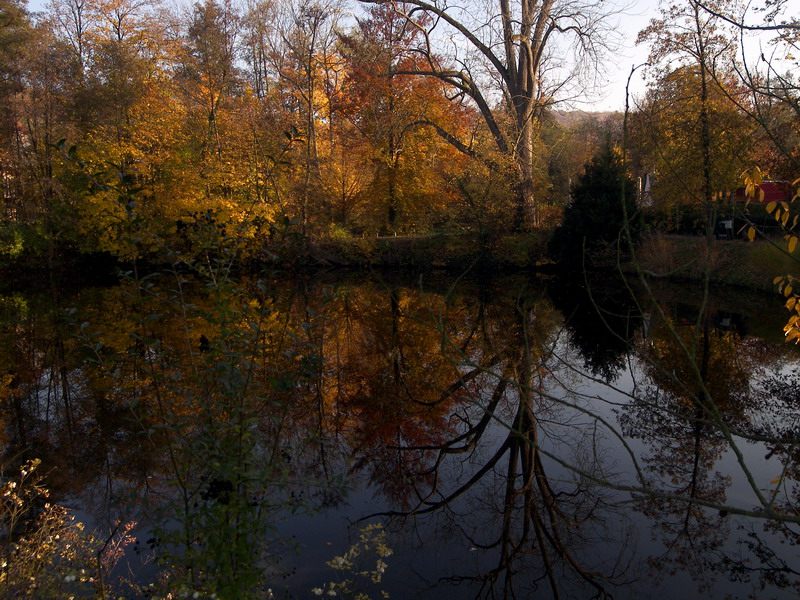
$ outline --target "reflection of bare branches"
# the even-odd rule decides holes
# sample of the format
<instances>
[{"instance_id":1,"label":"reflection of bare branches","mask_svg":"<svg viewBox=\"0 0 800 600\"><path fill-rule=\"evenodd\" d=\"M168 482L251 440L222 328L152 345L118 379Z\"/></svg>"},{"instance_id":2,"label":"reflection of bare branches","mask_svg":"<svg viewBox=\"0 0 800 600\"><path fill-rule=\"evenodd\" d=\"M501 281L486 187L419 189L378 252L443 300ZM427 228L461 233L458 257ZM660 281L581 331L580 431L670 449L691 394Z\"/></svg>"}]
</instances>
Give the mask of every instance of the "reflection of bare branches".
<instances>
[{"instance_id":1,"label":"reflection of bare branches","mask_svg":"<svg viewBox=\"0 0 800 600\"><path fill-rule=\"evenodd\" d=\"M739 548L739 553L727 552L723 550L717 550L719 562L717 569L726 571L731 579L744 582L757 579L762 588L766 585L775 586L780 589L792 589L796 592L800 590L800 571L775 552L774 545L786 543L795 547L800 539L800 532L788 526L777 524L772 524L765 528L764 534L760 534L751 526L742 527L748 531L745 538Z\"/></svg>"},{"instance_id":2,"label":"reflection of bare branches","mask_svg":"<svg viewBox=\"0 0 800 600\"><path fill-rule=\"evenodd\" d=\"M472 362L468 371L447 388L443 398L456 388L491 387L487 404L479 406L479 418L472 421L467 410L461 420L463 430L436 444L394 446L398 451L406 453L435 452L428 468L408 474L419 500L407 510L381 512L382 516L404 519L433 513L458 514L460 502L484 489L498 489L500 502L492 504L497 512L497 533L486 540L487 530L471 531L465 523L458 524L458 528L474 547L495 553L496 566L471 575L452 575L442 579L449 582L470 581L480 583L479 595L500 593L509 598L517 597L521 585L536 587L540 581L547 581L553 597L560 597L565 587L580 582L599 597L607 596L606 585L624 572L625 561L621 558L610 565L587 567L581 548L592 528L602 522L601 514L607 507L597 488L581 478L567 486L553 484L545 464L549 453L543 451L541 416L546 414L550 403L542 385L550 377L540 361L551 356L548 331L535 331L542 307L529 306L512 310L515 317L514 336L505 339L506 348L498 352L498 339L484 340L496 353L485 352L483 346L469 349L468 356L486 356L484 363ZM438 475L444 464L458 454L467 454L471 462L478 461L474 469L464 481L449 489L450 481ZM537 576L520 564L538 562L540 572ZM498 424L506 423L503 438L494 439ZM565 582L562 572L565 568L576 577L569 584ZM475 404L482 394L473 389L468 396ZM598 460L595 452L589 452L590 460ZM507 408L514 410L510 415L503 414ZM525 575L521 582L516 580L523 571ZM487 455L483 447L494 448Z\"/></svg>"}]
</instances>

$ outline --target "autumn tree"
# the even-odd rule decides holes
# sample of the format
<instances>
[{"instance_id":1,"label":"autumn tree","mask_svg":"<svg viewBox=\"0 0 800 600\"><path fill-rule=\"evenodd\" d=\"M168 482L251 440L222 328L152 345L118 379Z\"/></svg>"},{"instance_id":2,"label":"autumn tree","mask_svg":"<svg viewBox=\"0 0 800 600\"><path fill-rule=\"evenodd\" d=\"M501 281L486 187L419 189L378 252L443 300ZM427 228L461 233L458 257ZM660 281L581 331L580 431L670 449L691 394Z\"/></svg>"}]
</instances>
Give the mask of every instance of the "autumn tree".
<instances>
[{"instance_id":1,"label":"autumn tree","mask_svg":"<svg viewBox=\"0 0 800 600\"><path fill-rule=\"evenodd\" d=\"M133 118L131 110L153 91L147 84L156 74L164 58L162 26L157 24L152 0L107 0L93 5L91 12L95 25L89 36L89 42L92 48L91 102L102 115L95 126L107 126L116 129L117 139L127 138L125 130L131 125Z\"/></svg>"},{"instance_id":2,"label":"autumn tree","mask_svg":"<svg viewBox=\"0 0 800 600\"><path fill-rule=\"evenodd\" d=\"M20 193L19 125L18 97L24 89L23 74L25 70L23 57L33 33L29 19L23 5L13 0L4 0L0 5L0 115L0 197L0 265L6 257L12 258L21 253L23 245L22 237L15 222Z\"/></svg>"},{"instance_id":3,"label":"autumn tree","mask_svg":"<svg viewBox=\"0 0 800 600\"><path fill-rule=\"evenodd\" d=\"M54 145L60 138L76 135L74 62L65 42L55 33L52 18L41 17L31 30L25 47L18 47L15 60L6 65L16 65L20 77L14 94L4 97L8 129L2 141L10 171L5 182L9 189L5 204L17 225L22 228L25 238L25 250L51 266L59 247L75 246L77 220L73 200L65 193L59 180L62 163Z\"/></svg>"},{"instance_id":4,"label":"autumn tree","mask_svg":"<svg viewBox=\"0 0 800 600\"><path fill-rule=\"evenodd\" d=\"M800 171L800 158L798 138L800 134L800 86L796 74L799 59L798 51L800 44L800 21L787 0L771 0L749 3L745 9L732 5L699 0L697 4L707 17L717 19L727 25L740 40L741 58L736 67L736 73L748 92L748 103L738 103L739 108L749 116L759 125L770 142L787 163L782 173L786 175L786 170Z\"/></svg>"},{"instance_id":5,"label":"autumn tree","mask_svg":"<svg viewBox=\"0 0 800 600\"><path fill-rule=\"evenodd\" d=\"M372 189L373 201L381 204L383 229L389 233L425 225L426 214L444 212L449 189L442 173L444 165L453 173L458 171L459 159L445 142L437 137L429 123L453 122L452 131L460 133L458 123L469 124L468 116L445 99L449 90L442 82L431 79L409 76L408 73L423 67L420 61L407 55L407 49L413 46L421 33L388 6L379 5L370 10L369 18L360 20L356 30L342 38L347 69L344 112L359 136L368 142L367 158L375 167Z\"/></svg>"},{"instance_id":6,"label":"autumn tree","mask_svg":"<svg viewBox=\"0 0 800 600\"><path fill-rule=\"evenodd\" d=\"M711 217L715 199L714 195L720 186L714 179L714 144L712 138L712 124L714 109L711 102L712 88L715 84L716 78L730 68L736 50L735 39L731 37L720 20L704 11L695 0L688 0L683 3L662 6L660 17L651 20L649 26L640 32L638 42L651 42L650 62L652 70L663 80L669 73L685 67L684 72L696 82L692 95L696 97L696 107L692 112L696 125L692 129L696 138L695 146L699 149L700 179L698 189L700 200L707 213L706 224L706 235L710 238L713 232L714 223Z\"/></svg>"},{"instance_id":7,"label":"autumn tree","mask_svg":"<svg viewBox=\"0 0 800 600\"><path fill-rule=\"evenodd\" d=\"M581 69L599 60L608 46L606 21L609 15L593 3L580 0L520 0L514 3L504 0L478 8L416 0L410 0L402 4L390 4L422 33L412 52L424 60L424 66L414 68L413 73L437 78L449 84L455 91L453 99L469 98L479 110L497 148L508 160L516 187L516 229L539 225L536 194L537 157L535 151L543 111L560 97L569 93L569 86ZM433 45L440 35L432 29L444 25L457 40L449 56L436 50ZM564 76L555 75L553 52L558 46L561 57L568 46L576 58L575 64L557 71ZM438 123L438 131L464 152L475 154L478 150L449 132L444 123ZM498 91L503 101L497 104L493 98ZM363 0L382 5L387 0Z\"/></svg>"},{"instance_id":8,"label":"autumn tree","mask_svg":"<svg viewBox=\"0 0 800 600\"><path fill-rule=\"evenodd\" d=\"M749 118L757 132L753 137L753 151L747 158L749 163L741 178L751 199L759 199L759 184L768 176L787 179L797 186L796 172L800 166L798 150L800 135L800 86L793 72L797 62L796 54L800 31L800 24L785 0L749 3L745 9L733 3L705 0L694 0L689 3L696 22L720 24L727 29L727 38L740 40L740 59L732 65L729 73L739 76L735 86L719 85L729 103ZM784 226L788 253L794 253L798 238L793 231L798 219L788 202L772 202L765 207L779 226ZM792 312L791 320L786 326L787 339L800 339L798 297L794 291L796 279L790 275L776 277L776 284L787 299L786 307ZM751 224L746 233L751 240L757 236L757 228ZM706 70L711 76L714 63L705 61ZM795 188L792 192L797 199L797 192ZM677 11L680 7L676 6L670 10Z\"/></svg>"},{"instance_id":9,"label":"autumn tree","mask_svg":"<svg viewBox=\"0 0 800 600\"><path fill-rule=\"evenodd\" d=\"M684 205L701 206L706 210L706 225L713 228L713 219L709 218L717 203L726 199L738 185L739 176L754 148L752 125L729 99L730 95L737 93L736 82L728 75L718 72L715 79L706 78L703 94L703 69L697 64L680 66L663 74L650 88L631 119L631 149L639 171L655 174L652 196L656 211L668 214Z\"/></svg>"},{"instance_id":10,"label":"autumn tree","mask_svg":"<svg viewBox=\"0 0 800 600\"><path fill-rule=\"evenodd\" d=\"M239 56L243 59L245 88L243 102L244 113L240 115L248 125L247 138L251 142L254 179L253 193L258 202L272 205L276 212L285 212L289 204L291 190L287 175L292 169L289 158L294 156L302 141L299 134L296 106L280 75L284 66L282 35L282 5L271 0L253 0L247 4L242 20L242 27L239 43Z\"/></svg>"},{"instance_id":11,"label":"autumn tree","mask_svg":"<svg viewBox=\"0 0 800 600\"><path fill-rule=\"evenodd\" d=\"M32 29L28 15L22 3L17 0L4 0L0 5L0 91L3 97L14 91L18 91L22 83L20 79L21 72L20 57L26 44L32 35Z\"/></svg>"},{"instance_id":12,"label":"autumn tree","mask_svg":"<svg viewBox=\"0 0 800 600\"><path fill-rule=\"evenodd\" d=\"M236 36L239 24L239 17L230 2L220 3L215 0L207 0L194 5L186 35L185 53L182 66L182 77L186 80L189 97L199 110L203 120L207 122L206 138L203 143L207 152L222 153L222 143L218 123L218 114L238 84L235 63Z\"/></svg>"},{"instance_id":13,"label":"autumn tree","mask_svg":"<svg viewBox=\"0 0 800 600\"><path fill-rule=\"evenodd\" d=\"M140 189L137 215L148 222L153 237L162 237L174 221L171 201L174 197L167 182L174 173L170 165L183 134L181 126L184 111L169 62L177 58L166 34L167 24L155 3L132 0L111 0L93 3L81 13L91 25L82 35L84 76L78 85L69 82L55 91L56 103L64 104L67 109L60 118L61 129L44 147L51 149L58 139L69 140L64 146L76 145L82 166L57 151L61 165L57 174L59 195L71 204L71 215L78 220L76 242L81 251L105 251L119 254L126 245L121 239L126 212L114 191L103 188L109 174L136 176ZM56 49L68 49L65 60L74 67L78 59L72 34L59 22L48 19ZM155 239L150 239L152 250L162 244Z\"/></svg>"},{"instance_id":14,"label":"autumn tree","mask_svg":"<svg viewBox=\"0 0 800 600\"><path fill-rule=\"evenodd\" d=\"M0 4L0 104L4 117L0 123L0 170L4 175L14 170L14 161L12 156L4 155L3 150L7 151L16 143L17 127L17 117L14 102L15 97L24 90L24 83L22 79L24 68L22 58L33 35L33 29L23 4L15 0L3 0ZM4 186L6 199L11 195L11 190Z\"/></svg>"},{"instance_id":15,"label":"autumn tree","mask_svg":"<svg viewBox=\"0 0 800 600\"><path fill-rule=\"evenodd\" d=\"M378 155L379 168L377 176L385 181L385 189L381 195L386 195L386 220L389 232L397 231L399 206L398 175L401 157L408 140L409 129L419 113L409 101L408 79L396 76L403 48L408 46L419 30L407 28L405 20L397 16L391 8L378 6L371 9L368 19L360 20L356 33L344 38L349 69L348 80L348 95L350 99L350 118L361 136L370 140Z\"/></svg>"},{"instance_id":16,"label":"autumn tree","mask_svg":"<svg viewBox=\"0 0 800 600\"><path fill-rule=\"evenodd\" d=\"M273 83L270 55L271 49L271 38L274 34L274 24L277 7L271 0L252 0L248 5L242 19L241 54L247 65L246 75L254 94L259 100L264 99Z\"/></svg>"},{"instance_id":17,"label":"autumn tree","mask_svg":"<svg viewBox=\"0 0 800 600\"><path fill-rule=\"evenodd\" d=\"M319 183L320 167L318 141L319 119L324 112L326 67L333 52L341 9L336 1L318 2L303 0L296 4L287 5L276 17L275 27L277 35L273 36L270 58L273 68L277 75L285 105L289 109L292 131L289 136L303 145L302 155L295 168L299 175L294 192L297 197L297 215L303 236L307 236L312 211L319 209L310 202Z\"/></svg>"},{"instance_id":18,"label":"autumn tree","mask_svg":"<svg viewBox=\"0 0 800 600\"><path fill-rule=\"evenodd\" d=\"M82 82L86 72L90 54L90 44L88 40L88 35L95 23L95 19L91 12L89 3L84 0L52 0L49 6L49 12L58 31L66 42L71 54L73 65L72 75L76 78L78 83Z\"/></svg>"},{"instance_id":19,"label":"autumn tree","mask_svg":"<svg viewBox=\"0 0 800 600\"><path fill-rule=\"evenodd\" d=\"M758 2L747 6L753 11L736 13L729 6L718 6L710 1L698 0L699 7L709 16L723 21L734 28L744 41L746 33L770 35L773 49L768 59L763 48L755 62L743 51L742 64L737 71L751 99L749 105L739 104L740 108L751 117L774 146L781 159L781 172L791 180L791 200L793 204L800 196L800 178L796 177L800 169L800 83L796 77L797 51L800 44L800 21L785 0ZM800 296L797 291L798 279L793 273L775 277L775 284L786 299L785 305L791 315L784 328L787 340L800 342ZM795 253L800 238L796 229L800 216L793 205L785 201L767 203L766 210L784 230L785 252L797 261ZM757 164L742 175L749 197L758 199L760 185L766 173ZM756 227L752 225L748 229L748 237L752 240L757 235Z\"/></svg>"},{"instance_id":20,"label":"autumn tree","mask_svg":"<svg viewBox=\"0 0 800 600\"><path fill-rule=\"evenodd\" d=\"M185 119L177 128L186 135L173 154L174 171L173 176L181 187L176 190L174 204L181 210L173 217L180 234L192 247L206 234L226 242L252 240L273 217L274 208L265 189L270 172L269 157L275 154L263 138L261 99L255 97L242 66L249 62L241 60L247 46L241 39L243 18L238 8L229 2L208 1L194 4L191 12L178 19L177 58L175 83L180 87Z\"/></svg>"}]
</instances>

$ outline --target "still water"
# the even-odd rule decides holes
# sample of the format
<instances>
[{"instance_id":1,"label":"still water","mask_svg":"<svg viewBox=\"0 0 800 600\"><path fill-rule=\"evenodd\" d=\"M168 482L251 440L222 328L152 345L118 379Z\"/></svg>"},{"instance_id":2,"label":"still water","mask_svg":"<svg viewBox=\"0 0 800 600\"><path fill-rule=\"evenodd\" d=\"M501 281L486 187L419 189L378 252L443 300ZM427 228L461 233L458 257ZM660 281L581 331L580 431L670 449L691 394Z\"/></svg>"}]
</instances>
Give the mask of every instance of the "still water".
<instances>
[{"instance_id":1,"label":"still water","mask_svg":"<svg viewBox=\"0 0 800 600\"><path fill-rule=\"evenodd\" d=\"M783 343L781 301L770 296L684 286L629 287L607 281L578 286L520 275L491 278L342 274L302 278L225 280L164 273L106 288L7 293L0 299L3 440L7 472L26 458L41 458L52 500L66 506L119 551L106 576L129 598L189 589L203 596L243 597L243 589L278 598L348 597L439 598L558 598L794 597L800 587L798 552L798 351Z\"/></svg>"}]
</instances>

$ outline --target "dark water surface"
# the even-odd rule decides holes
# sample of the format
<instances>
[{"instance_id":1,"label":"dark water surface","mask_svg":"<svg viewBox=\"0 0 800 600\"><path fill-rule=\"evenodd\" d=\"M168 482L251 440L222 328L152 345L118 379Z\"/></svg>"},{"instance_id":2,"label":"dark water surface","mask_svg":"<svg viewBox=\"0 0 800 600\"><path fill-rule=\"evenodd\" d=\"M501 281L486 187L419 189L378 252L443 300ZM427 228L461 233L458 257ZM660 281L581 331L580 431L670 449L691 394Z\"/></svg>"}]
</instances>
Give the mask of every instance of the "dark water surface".
<instances>
[{"instance_id":1,"label":"dark water surface","mask_svg":"<svg viewBox=\"0 0 800 600\"><path fill-rule=\"evenodd\" d=\"M172 582L194 573L193 589L229 598L268 573L262 596L311 598L334 589L339 597L388 594L394 598L559 598L794 597L800 588L798 552L798 357L795 347L783 344L781 300L765 295L662 284L648 291L603 280L586 287L517 275L487 279L348 274L293 280L245 280L234 285L163 275L114 287L40 293L8 293L0 298L3 442L8 464L41 457L55 501L65 504L106 538L118 523L136 523L115 576L131 568L138 583L159 582L159 573L172 572Z\"/></svg>"}]
</instances>

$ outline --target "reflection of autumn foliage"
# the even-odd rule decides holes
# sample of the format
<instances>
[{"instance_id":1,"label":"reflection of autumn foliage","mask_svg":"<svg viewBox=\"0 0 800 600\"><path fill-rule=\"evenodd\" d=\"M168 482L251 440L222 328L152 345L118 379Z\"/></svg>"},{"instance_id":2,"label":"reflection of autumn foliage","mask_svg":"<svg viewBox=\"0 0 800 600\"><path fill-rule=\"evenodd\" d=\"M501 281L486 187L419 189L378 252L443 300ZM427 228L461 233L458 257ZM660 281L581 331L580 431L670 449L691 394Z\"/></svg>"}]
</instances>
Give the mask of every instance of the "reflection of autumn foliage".
<instances>
[{"instance_id":1,"label":"reflection of autumn foliage","mask_svg":"<svg viewBox=\"0 0 800 600\"><path fill-rule=\"evenodd\" d=\"M726 451L726 443L713 428L705 425L702 410L696 410L694 415L672 396L660 393L655 387L650 389L627 410L621 419L626 436L648 440L651 451L642 461L657 483L657 490L675 497L664 498L657 493L650 496L644 494L639 506L641 511L658 524L652 534L666 546L665 554L652 557L650 563L655 573L675 573L678 569L687 570L699 581L705 580L701 575L711 564L710 550L722 544L730 533L726 523L717 512L694 503L694 500L724 505L730 478L722 475L713 468Z\"/></svg>"},{"instance_id":2,"label":"reflection of autumn foliage","mask_svg":"<svg viewBox=\"0 0 800 600\"><path fill-rule=\"evenodd\" d=\"M24 382L18 378L11 411L4 402L3 415L16 421L17 445L46 461L54 491L82 495L108 520L117 512L130 516L145 509L159 541L159 555L180 574L182 567L207 573L216 589L248 589L264 575L258 562L268 542L262 516L284 499L271 489L278 480L288 481L283 445L279 443L283 410L297 393L297 383L314 370L314 349L300 338L301 323L288 324L273 300L243 283L235 287L222 286L198 291L196 284L174 275L127 282L117 288L97 291L89 306L67 313L37 312L45 337L31 327L21 339L24 351L42 366ZM181 523L183 538L169 528L158 529L169 522Z\"/></svg>"},{"instance_id":3,"label":"reflection of autumn foliage","mask_svg":"<svg viewBox=\"0 0 800 600\"><path fill-rule=\"evenodd\" d=\"M543 297L497 297L487 301L451 294L446 305L438 295L396 287L366 291L341 295L346 308L324 357L342 368L347 380L361 383L346 390L334 383L332 396L351 419L341 431L351 440L357 460L354 469L371 468L371 481L394 501L393 517L430 518L443 527L452 527L465 542L481 550L495 564L475 573L458 573L450 581L470 581L486 595L497 589L508 596L535 588L539 579L546 580L556 597L567 585L577 585L603 593L603 580L624 570L623 563L604 557L584 565L583 545L588 537L606 535L596 519L606 507L586 482L564 483L551 481L549 472L556 469L540 451L540 444L580 444L581 434L560 430L553 440L539 419L559 419L551 403L540 396L550 376L545 366L559 323L558 315ZM571 574L571 584L565 584L563 569ZM584 468L593 468L587 453ZM457 522L446 524L456 514L461 515ZM452 479L454 470L465 476Z\"/></svg>"},{"instance_id":4,"label":"reflection of autumn foliage","mask_svg":"<svg viewBox=\"0 0 800 600\"><path fill-rule=\"evenodd\" d=\"M655 492L666 492L680 498L649 498L641 504L643 512L659 522L658 536L666 546L666 554L652 558L650 562L655 572L664 574L686 569L707 587L714 584L708 573L724 573L728 580L784 589L800 589L800 574L787 558L782 545L795 546L798 538L795 526L778 519L742 524L732 515L693 504L693 500L724 505L730 480L714 469L729 445L701 408L693 415L690 401L650 387L622 418L625 434L649 440L651 451L645 462L662 486ZM720 382L720 373L710 379L708 389L714 392L727 391L731 396L721 398L720 405L725 419L743 440L768 441L765 459L780 464L782 475L768 484L776 514L797 515L800 504L797 440L797 374L775 374L752 387L746 377L761 372L766 364L775 359L775 352L754 340L740 339L727 333L713 335L729 362L711 360L710 373L716 368L731 368L730 363L746 366L742 373L732 373L733 382Z\"/></svg>"},{"instance_id":5,"label":"reflection of autumn foliage","mask_svg":"<svg viewBox=\"0 0 800 600\"><path fill-rule=\"evenodd\" d=\"M708 413L707 418L714 419L716 411L724 412L725 418L739 420L743 418L741 411L749 396L749 385L754 361L742 339L735 332L713 329L707 322L698 329L690 326L674 327L671 323L668 327L656 325L650 329L648 337L640 340L639 344L644 362L644 368L653 383L685 405L690 412L698 405L704 406Z\"/></svg>"},{"instance_id":6,"label":"reflection of autumn foliage","mask_svg":"<svg viewBox=\"0 0 800 600\"><path fill-rule=\"evenodd\" d=\"M136 454L129 446L131 432L124 419L125 410L111 399L101 394L95 395L90 382L79 369L83 359L80 342L74 337L74 330L64 313L63 306L67 302L98 301L100 297L89 291L84 298L76 297L64 300L51 296L32 296L26 303L24 314L15 313L2 323L4 344L0 350L3 371L8 374L8 403L3 403L2 410L10 443L6 448L10 453L22 447L30 454L45 461L49 468L56 467L48 476L50 486L57 495L64 489L81 488L94 478L98 469L115 468L123 479L132 467L127 460ZM98 457L114 455L113 464L109 464Z\"/></svg>"},{"instance_id":7,"label":"reflection of autumn foliage","mask_svg":"<svg viewBox=\"0 0 800 600\"><path fill-rule=\"evenodd\" d=\"M334 411L338 431L345 435L352 446L358 461L354 470L371 463L372 477L395 500L405 503L413 488L409 487L408 477L428 470L431 452L405 452L403 446L428 447L438 445L453 429L452 406L463 398L465 391L459 388L443 398L443 390L460 379L451 359L441 353L441 334L432 324L433 316L445 307L443 298L434 294L425 295L397 287L363 286L343 291L330 308L326 338L323 348L323 402Z\"/></svg>"},{"instance_id":8,"label":"reflection of autumn foliage","mask_svg":"<svg viewBox=\"0 0 800 600\"><path fill-rule=\"evenodd\" d=\"M650 382L642 387L620 417L623 433L628 437L646 440L650 451L642 460L650 476L654 494L643 494L640 510L659 524L653 535L664 544L665 554L651 558L650 563L655 572L674 574L678 569L691 572L696 580L710 586L713 582L704 573L726 568L718 550L730 538L731 529L725 513L706 508L701 504L724 505L731 478L720 473L716 466L730 447L719 426L721 420L728 426L741 431L749 428L752 400L751 379L757 370L759 348L731 331L719 331L710 327L711 316L707 314L696 320L696 326L651 323L647 336L638 339L642 367Z\"/></svg>"},{"instance_id":9,"label":"reflection of autumn foliage","mask_svg":"<svg viewBox=\"0 0 800 600\"><path fill-rule=\"evenodd\" d=\"M747 534L736 550L728 552L718 551L718 564L711 567L724 571L733 582L757 583L761 590L773 585L776 589L800 592L800 572L795 563L777 552L787 546L796 548L798 544L798 534L796 529L784 523L768 522L763 528L763 533L759 533L756 525L750 524L739 528ZM750 598L759 598L758 594L752 594Z\"/></svg>"},{"instance_id":10,"label":"reflection of autumn foliage","mask_svg":"<svg viewBox=\"0 0 800 600\"><path fill-rule=\"evenodd\" d=\"M791 371L775 373L766 379L756 388L750 410L759 417L752 420L743 433L757 440L770 440L765 458L769 463L780 465L781 475L769 483L774 493L775 508L782 513L794 515L800 514L800 451L798 445L800 426L797 389L800 384L800 371L796 368ZM797 547L799 538L796 525L777 521L766 521L762 528L755 524L749 526L742 546L735 551L724 553L721 558L724 568L739 581L758 581L762 587L768 585L783 589L800 590L800 570L776 550L786 547Z\"/></svg>"},{"instance_id":11,"label":"reflection of autumn foliage","mask_svg":"<svg viewBox=\"0 0 800 600\"><path fill-rule=\"evenodd\" d=\"M427 528L424 537L445 535L473 550L481 563L448 570L450 583L463 582L485 594L523 595L545 585L556 595L576 589L601 593L630 574L631 550L626 545L627 521L615 495L595 484L624 485L628 473L618 474L604 437L616 433L600 407L606 398L578 390L584 383L561 355L575 349L563 336L562 319L542 291L511 278L477 294L471 284L415 284L310 280L265 283L248 279L207 289L174 274L75 296L60 302L76 311L44 310L33 297L0 313L6 345L0 347L2 415L8 440L42 457L52 470L51 486L58 496L68 490L112 523L121 513L146 510L149 518L178 521L192 535L178 540L174 531L158 530L157 551L182 567L243 574L244 580L217 578L229 586L250 585L264 575L248 557L257 551L269 556L269 520L285 507L323 509L343 502L351 475L389 500L388 517ZM651 316L635 341L641 360L635 363L636 395L618 411L624 437L647 446L633 458L644 474L633 494L641 513L657 524L656 539L667 549L650 562L661 574L684 570L710 583L709 569L777 584L796 578L770 549L777 533L769 529L750 539L741 555L760 559L760 565L743 562L731 548L736 517L701 505L727 506L731 480L718 464L730 447L719 426L724 423L744 439L776 441L768 460L785 468L773 506L785 514L797 514L796 375L777 376L754 388L750 380L760 360L774 361L777 355L751 339L714 329L681 310L675 335ZM210 548L223 549L224 557L209 564ZM243 554L234 553L229 539L236 539Z\"/></svg>"},{"instance_id":12,"label":"reflection of autumn foliage","mask_svg":"<svg viewBox=\"0 0 800 600\"><path fill-rule=\"evenodd\" d=\"M795 512L799 511L800 501L800 451L797 443L800 436L800 399L797 392L800 381L800 369L796 368L790 372L777 373L764 380L754 394L754 409L758 410L760 418L753 421L746 432L754 437L771 441L767 458L779 461L783 466L786 489L786 509Z\"/></svg>"}]
</instances>

